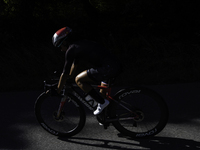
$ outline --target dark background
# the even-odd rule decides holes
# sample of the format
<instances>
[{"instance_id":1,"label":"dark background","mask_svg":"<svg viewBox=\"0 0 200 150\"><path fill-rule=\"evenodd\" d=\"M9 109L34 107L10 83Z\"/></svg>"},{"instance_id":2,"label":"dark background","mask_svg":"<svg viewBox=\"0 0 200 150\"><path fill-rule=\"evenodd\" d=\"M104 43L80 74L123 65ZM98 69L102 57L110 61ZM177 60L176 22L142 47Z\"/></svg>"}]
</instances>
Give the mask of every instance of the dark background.
<instances>
[{"instance_id":1,"label":"dark background","mask_svg":"<svg viewBox=\"0 0 200 150\"><path fill-rule=\"evenodd\" d=\"M22 90L33 90L42 88L43 80L49 77L56 70L61 71L64 63L64 54L58 49L53 47L51 40L54 33L59 29L65 26L69 26L80 36L100 42L114 53L121 61L124 66L124 71L118 78L116 85L149 84L164 84L175 83L196 82L200 81L200 47L199 43L200 31L200 15L197 0L189 1L175 0L171 1L149 0L89 0L8 0L0 0L0 63L1 91Z\"/></svg>"}]
</instances>

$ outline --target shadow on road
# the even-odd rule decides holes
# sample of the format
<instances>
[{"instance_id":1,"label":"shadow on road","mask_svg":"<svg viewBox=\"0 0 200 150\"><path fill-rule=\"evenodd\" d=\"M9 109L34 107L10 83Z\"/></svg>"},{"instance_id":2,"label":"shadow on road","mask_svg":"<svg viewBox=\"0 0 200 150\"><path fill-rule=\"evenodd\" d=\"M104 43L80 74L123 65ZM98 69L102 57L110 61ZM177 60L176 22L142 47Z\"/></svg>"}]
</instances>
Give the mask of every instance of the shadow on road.
<instances>
[{"instance_id":1,"label":"shadow on road","mask_svg":"<svg viewBox=\"0 0 200 150\"><path fill-rule=\"evenodd\" d=\"M144 149L148 148L151 150L168 150L172 149L181 150L200 150L200 142L198 142L191 140L177 138L161 137L154 137L150 139L140 139L142 140L127 139L131 141L129 142L124 142L108 140L100 139L85 138L81 138L75 137L77 138L67 138L69 139L63 138L59 138L60 140L72 143L77 144L94 147L94 149L98 147L111 149L115 149L132 150L137 150L135 147L139 146L138 147L139 149L146 148ZM133 148L131 147L134 147L134 149Z\"/></svg>"},{"instance_id":2,"label":"shadow on road","mask_svg":"<svg viewBox=\"0 0 200 150\"><path fill-rule=\"evenodd\" d=\"M77 144L85 145L94 147L103 147L113 149L134 149L130 147L147 148L154 150L167 150L171 149L182 150L200 150L200 142L196 142L198 139L197 135L195 140L189 140L194 136L189 136L188 133L191 135L198 134L200 119L199 121L200 113L199 109L200 103L200 96L199 92L200 88L200 83L194 83L190 84L169 85L165 85L155 86L151 87L164 97L167 103L169 108L170 114L169 124L176 125L177 128L170 127L167 132L169 136L174 136L172 137L157 137L150 139L140 140L136 140L130 139L125 142L114 140L95 139L89 138L80 138L60 139L60 140ZM36 120L34 113L34 104L36 99L42 91L26 91L22 92L0 93L0 98L1 102L0 109L0 116L1 120L0 129L0 149L20 149L29 148L33 141L29 138L34 135L31 133L39 132L32 138L36 139L40 139L39 135L40 135L39 131L35 131L33 127L39 126ZM179 137L185 137L183 138L176 138L175 132L180 133ZM179 128L183 123L186 126ZM183 131L188 132L181 135Z\"/></svg>"}]
</instances>

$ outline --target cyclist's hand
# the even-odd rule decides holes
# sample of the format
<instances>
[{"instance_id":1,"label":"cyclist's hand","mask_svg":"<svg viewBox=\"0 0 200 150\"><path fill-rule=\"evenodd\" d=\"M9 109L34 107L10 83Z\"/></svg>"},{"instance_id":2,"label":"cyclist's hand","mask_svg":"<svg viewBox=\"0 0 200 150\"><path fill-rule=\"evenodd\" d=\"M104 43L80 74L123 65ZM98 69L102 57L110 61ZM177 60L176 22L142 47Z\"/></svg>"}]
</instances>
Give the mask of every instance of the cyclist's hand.
<instances>
[{"instance_id":1,"label":"cyclist's hand","mask_svg":"<svg viewBox=\"0 0 200 150\"><path fill-rule=\"evenodd\" d=\"M44 93L49 94L50 94L50 90L48 90Z\"/></svg>"}]
</instances>

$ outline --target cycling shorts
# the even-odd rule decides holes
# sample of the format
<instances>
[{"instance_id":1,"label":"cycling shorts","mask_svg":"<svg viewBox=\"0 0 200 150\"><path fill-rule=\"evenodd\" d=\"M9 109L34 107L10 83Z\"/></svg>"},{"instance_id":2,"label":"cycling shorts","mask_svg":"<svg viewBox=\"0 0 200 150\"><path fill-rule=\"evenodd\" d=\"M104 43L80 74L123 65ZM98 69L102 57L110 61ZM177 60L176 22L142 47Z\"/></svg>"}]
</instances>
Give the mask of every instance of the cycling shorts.
<instances>
[{"instance_id":1,"label":"cycling shorts","mask_svg":"<svg viewBox=\"0 0 200 150\"><path fill-rule=\"evenodd\" d=\"M121 71L121 67L116 63L111 63L113 64L108 64L101 66L103 67L92 68L88 69L87 72L87 73L89 77L90 78L95 81L97 82L104 81L108 80L108 79L116 77Z\"/></svg>"}]
</instances>

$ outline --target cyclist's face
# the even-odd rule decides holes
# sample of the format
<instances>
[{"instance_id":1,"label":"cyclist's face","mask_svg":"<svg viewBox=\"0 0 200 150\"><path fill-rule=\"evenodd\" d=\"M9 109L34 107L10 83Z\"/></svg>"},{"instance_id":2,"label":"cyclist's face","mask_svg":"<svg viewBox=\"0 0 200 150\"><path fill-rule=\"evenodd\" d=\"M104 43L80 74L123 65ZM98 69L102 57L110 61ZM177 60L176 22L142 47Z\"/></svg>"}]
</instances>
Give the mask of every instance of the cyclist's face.
<instances>
[{"instance_id":1,"label":"cyclist's face","mask_svg":"<svg viewBox=\"0 0 200 150\"><path fill-rule=\"evenodd\" d=\"M61 46L61 51L65 52L66 50L67 52L68 47L67 46L67 42L65 40Z\"/></svg>"},{"instance_id":2,"label":"cyclist's face","mask_svg":"<svg viewBox=\"0 0 200 150\"><path fill-rule=\"evenodd\" d=\"M67 51L68 48L66 46L62 45L61 46L61 51L63 52Z\"/></svg>"}]
</instances>

